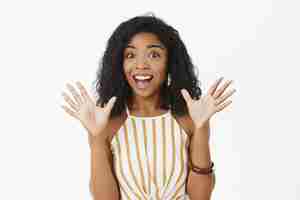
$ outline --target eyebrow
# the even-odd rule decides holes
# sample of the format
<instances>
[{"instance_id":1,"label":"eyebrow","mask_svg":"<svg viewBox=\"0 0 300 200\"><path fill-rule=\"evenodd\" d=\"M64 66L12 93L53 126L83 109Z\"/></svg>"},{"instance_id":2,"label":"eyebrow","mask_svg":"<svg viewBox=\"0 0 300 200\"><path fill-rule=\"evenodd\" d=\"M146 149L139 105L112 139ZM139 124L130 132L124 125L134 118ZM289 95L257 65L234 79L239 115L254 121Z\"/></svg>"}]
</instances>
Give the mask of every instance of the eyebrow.
<instances>
[{"instance_id":1,"label":"eyebrow","mask_svg":"<svg viewBox=\"0 0 300 200\"><path fill-rule=\"evenodd\" d=\"M147 48L155 48L156 47L157 48L164 49L166 48L162 45L158 44L150 44L152 45L147 45ZM136 49L137 48L131 45L127 45L126 48L132 48Z\"/></svg>"}]
</instances>

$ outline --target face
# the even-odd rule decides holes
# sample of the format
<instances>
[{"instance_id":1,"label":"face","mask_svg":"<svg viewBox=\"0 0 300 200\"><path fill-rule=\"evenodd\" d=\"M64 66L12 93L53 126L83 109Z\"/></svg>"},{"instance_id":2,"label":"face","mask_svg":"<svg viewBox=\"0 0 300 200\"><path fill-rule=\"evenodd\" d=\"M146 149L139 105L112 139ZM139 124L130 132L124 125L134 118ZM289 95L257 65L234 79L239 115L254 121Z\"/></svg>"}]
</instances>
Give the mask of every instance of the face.
<instances>
[{"instance_id":1,"label":"face","mask_svg":"<svg viewBox=\"0 0 300 200\"><path fill-rule=\"evenodd\" d=\"M156 35L152 33L138 33L132 37L124 51L123 58L123 65L126 78L133 91L134 95L138 95L146 97L154 94L159 92L159 89L166 77L167 51L166 47L162 44Z\"/></svg>"}]
</instances>

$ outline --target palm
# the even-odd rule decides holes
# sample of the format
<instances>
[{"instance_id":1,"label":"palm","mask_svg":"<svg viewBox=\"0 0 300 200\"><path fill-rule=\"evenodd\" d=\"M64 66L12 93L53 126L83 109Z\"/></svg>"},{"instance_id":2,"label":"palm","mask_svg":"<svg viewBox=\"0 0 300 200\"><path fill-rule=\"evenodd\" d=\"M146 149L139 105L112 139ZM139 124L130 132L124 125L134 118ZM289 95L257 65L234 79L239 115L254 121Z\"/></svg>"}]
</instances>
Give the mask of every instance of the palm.
<instances>
[{"instance_id":1,"label":"palm","mask_svg":"<svg viewBox=\"0 0 300 200\"><path fill-rule=\"evenodd\" d=\"M211 96L207 95L202 97L198 100L194 100L189 104L188 108L190 115L194 122L197 122L202 120L203 119L208 119L213 115L215 108L214 104L213 99ZM199 112L200 111L202 112Z\"/></svg>"},{"instance_id":2,"label":"palm","mask_svg":"<svg viewBox=\"0 0 300 200\"><path fill-rule=\"evenodd\" d=\"M103 112L103 108L99 107L94 104L89 103L87 104L82 104L79 109L78 112L78 118L89 132L96 133L98 133L104 127L108 120L108 114L107 112Z\"/></svg>"},{"instance_id":3,"label":"palm","mask_svg":"<svg viewBox=\"0 0 300 200\"><path fill-rule=\"evenodd\" d=\"M232 82L233 81L228 81L222 86L217 90L218 87L223 78L220 78L210 87L208 93L197 100L192 99L186 89L182 89L182 94L187 104L188 109L190 116L194 123L196 128L200 127L210 119L215 113L220 111L222 110L229 105L233 101L225 101L226 99L232 95L235 91L235 89L231 90L226 93L224 93L226 89Z\"/></svg>"},{"instance_id":4,"label":"palm","mask_svg":"<svg viewBox=\"0 0 300 200\"><path fill-rule=\"evenodd\" d=\"M65 106L62 106L65 111L70 115L80 121L82 125L86 128L88 132L95 136L99 134L103 130L107 123L112 108L116 98L111 98L105 107L102 108L96 105L94 99L90 97L83 85L79 82L76 82L77 85L80 91L80 96L77 92L73 86L69 84L66 85L70 91L73 95L75 102L64 92L62 94L65 100L69 105L72 109Z\"/></svg>"}]
</instances>

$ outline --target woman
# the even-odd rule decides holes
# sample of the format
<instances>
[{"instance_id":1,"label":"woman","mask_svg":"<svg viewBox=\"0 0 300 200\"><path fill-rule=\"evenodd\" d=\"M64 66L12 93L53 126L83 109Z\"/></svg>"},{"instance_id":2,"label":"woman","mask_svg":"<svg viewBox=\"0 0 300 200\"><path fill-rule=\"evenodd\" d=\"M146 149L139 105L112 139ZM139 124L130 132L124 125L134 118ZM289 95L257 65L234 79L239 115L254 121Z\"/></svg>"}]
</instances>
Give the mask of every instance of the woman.
<instances>
[{"instance_id":1,"label":"woman","mask_svg":"<svg viewBox=\"0 0 300 200\"><path fill-rule=\"evenodd\" d=\"M91 179L90 186L94 199L126 200L137 199L173 200L178 199L209 199L215 183L213 164L210 158L209 145L209 120L217 112L221 111L232 102L228 99L236 90L225 91L233 81L227 81L220 87L223 78L218 79L210 88L206 95L202 95L195 72L195 68L177 31L162 20L153 16L138 16L120 24L110 37L97 74L96 89L98 97L95 102L80 82L75 82L80 92L79 94L71 84L66 85L74 97L75 101L64 92L63 96L70 107L62 106L67 113L81 122L88 132L91 151Z\"/></svg>"}]
</instances>

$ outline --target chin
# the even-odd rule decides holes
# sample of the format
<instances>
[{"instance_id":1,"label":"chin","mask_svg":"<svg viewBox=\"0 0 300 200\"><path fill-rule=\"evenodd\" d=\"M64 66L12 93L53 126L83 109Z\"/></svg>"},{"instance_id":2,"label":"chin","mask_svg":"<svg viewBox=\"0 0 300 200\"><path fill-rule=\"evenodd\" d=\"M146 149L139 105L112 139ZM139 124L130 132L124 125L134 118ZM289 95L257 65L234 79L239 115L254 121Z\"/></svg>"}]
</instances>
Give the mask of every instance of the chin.
<instances>
[{"instance_id":1,"label":"chin","mask_svg":"<svg viewBox=\"0 0 300 200\"><path fill-rule=\"evenodd\" d=\"M148 91L144 90L145 91L134 91L134 95L136 96L147 97L152 96L153 92Z\"/></svg>"},{"instance_id":2,"label":"chin","mask_svg":"<svg viewBox=\"0 0 300 200\"><path fill-rule=\"evenodd\" d=\"M156 92L158 90L154 90L150 88L148 89L138 89L134 88L133 90L133 94L134 96L147 97L153 96Z\"/></svg>"}]
</instances>

